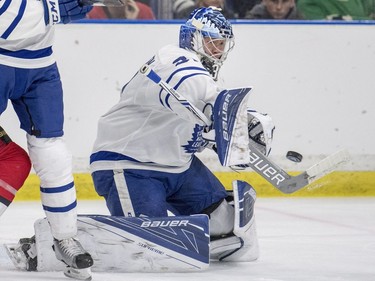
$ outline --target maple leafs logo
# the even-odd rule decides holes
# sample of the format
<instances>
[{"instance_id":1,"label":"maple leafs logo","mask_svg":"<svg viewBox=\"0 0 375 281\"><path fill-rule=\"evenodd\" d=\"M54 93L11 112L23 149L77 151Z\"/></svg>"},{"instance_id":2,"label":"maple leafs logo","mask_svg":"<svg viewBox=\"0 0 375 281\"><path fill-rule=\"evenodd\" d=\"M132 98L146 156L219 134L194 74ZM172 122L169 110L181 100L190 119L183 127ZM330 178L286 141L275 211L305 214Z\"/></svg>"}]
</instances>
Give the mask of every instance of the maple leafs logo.
<instances>
[{"instance_id":1,"label":"maple leafs logo","mask_svg":"<svg viewBox=\"0 0 375 281\"><path fill-rule=\"evenodd\" d=\"M192 139L187 143L189 144L185 145L182 146L187 153L194 153L198 151L199 147L201 147L201 146L203 142L202 131L203 133L203 126L199 126L197 123L194 128L194 130L192 134Z\"/></svg>"}]
</instances>

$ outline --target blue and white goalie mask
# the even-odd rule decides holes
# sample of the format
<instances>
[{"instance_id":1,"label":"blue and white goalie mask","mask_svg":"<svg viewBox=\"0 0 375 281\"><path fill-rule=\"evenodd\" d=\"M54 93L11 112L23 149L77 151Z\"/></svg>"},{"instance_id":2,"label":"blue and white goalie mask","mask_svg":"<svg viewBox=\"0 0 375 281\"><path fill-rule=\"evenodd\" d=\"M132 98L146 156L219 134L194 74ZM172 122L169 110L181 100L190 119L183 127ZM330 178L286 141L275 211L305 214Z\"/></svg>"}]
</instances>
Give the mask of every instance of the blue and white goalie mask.
<instances>
[{"instance_id":1,"label":"blue and white goalie mask","mask_svg":"<svg viewBox=\"0 0 375 281\"><path fill-rule=\"evenodd\" d=\"M215 80L217 80L219 71L221 66L234 46L234 37L231 24L222 14L218 8L212 7L204 8L206 7L194 10L185 24L182 25L180 29L180 38L179 43L180 47L186 49L194 51L200 58L203 65L210 73Z\"/></svg>"}]
</instances>

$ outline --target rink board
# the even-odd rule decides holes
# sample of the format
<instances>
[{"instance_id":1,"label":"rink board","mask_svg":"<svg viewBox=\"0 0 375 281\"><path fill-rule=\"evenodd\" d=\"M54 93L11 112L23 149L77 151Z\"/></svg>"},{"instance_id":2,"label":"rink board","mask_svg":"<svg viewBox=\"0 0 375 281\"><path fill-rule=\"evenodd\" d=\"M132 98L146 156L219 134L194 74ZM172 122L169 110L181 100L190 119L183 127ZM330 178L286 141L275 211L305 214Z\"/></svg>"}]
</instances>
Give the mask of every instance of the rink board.
<instances>
[{"instance_id":1,"label":"rink board","mask_svg":"<svg viewBox=\"0 0 375 281\"><path fill-rule=\"evenodd\" d=\"M230 188L232 180L243 180L248 182L256 189L258 197L315 197L338 196L342 197L359 196L375 196L375 171L337 171L315 182L301 190L290 195L286 195L277 190L260 176L254 172L215 172L215 175L219 178L226 188ZM74 175L78 199L96 199L100 198L96 193L94 189L90 173L80 173ZM16 200L37 200L40 198L39 189L39 180L35 174L31 174L28 178L23 186L16 196ZM295 175L299 173L289 173Z\"/></svg>"}]
</instances>

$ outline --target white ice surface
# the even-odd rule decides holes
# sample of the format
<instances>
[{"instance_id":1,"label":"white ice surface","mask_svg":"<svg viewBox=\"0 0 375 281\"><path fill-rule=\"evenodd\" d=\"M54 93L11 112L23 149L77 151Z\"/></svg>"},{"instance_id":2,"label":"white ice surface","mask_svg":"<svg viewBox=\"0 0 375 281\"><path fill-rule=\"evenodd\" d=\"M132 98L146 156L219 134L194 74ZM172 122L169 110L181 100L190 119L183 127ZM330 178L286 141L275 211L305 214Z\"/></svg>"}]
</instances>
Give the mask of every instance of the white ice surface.
<instances>
[{"instance_id":1,"label":"white ice surface","mask_svg":"<svg viewBox=\"0 0 375 281\"><path fill-rule=\"evenodd\" d=\"M375 198L259 198L256 205L256 216L261 253L261 257L258 261L250 263L212 263L207 271L187 273L93 273L93 281L235 281L285 281L289 280L302 281L375 281ZM33 222L44 215L39 202L15 202L3 215L0 219L0 243L16 243L20 237L29 237L33 235ZM53 281L63 281L72 280L67 278L60 272L23 272L13 269L10 263L4 259L0 259L0 281ZM78 206L79 214L91 214L95 213L108 214L104 201L80 201Z\"/></svg>"}]
</instances>

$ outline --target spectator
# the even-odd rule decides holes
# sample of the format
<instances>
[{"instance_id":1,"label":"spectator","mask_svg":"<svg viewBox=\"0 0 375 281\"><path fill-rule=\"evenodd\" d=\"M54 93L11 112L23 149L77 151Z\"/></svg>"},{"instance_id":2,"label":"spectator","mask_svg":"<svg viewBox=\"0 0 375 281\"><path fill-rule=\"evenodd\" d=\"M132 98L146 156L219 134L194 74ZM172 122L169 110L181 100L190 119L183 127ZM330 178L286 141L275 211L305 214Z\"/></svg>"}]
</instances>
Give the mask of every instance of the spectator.
<instances>
[{"instance_id":1,"label":"spectator","mask_svg":"<svg viewBox=\"0 0 375 281\"><path fill-rule=\"evenodd\" d=\"M233 11L228 8L225 3L225 0L194 0L196 1L190 0L174 0L173 7L174 18L176 19L185 18L189 17L190 13L196 8L207 7L213 6L221 9L221 13L228 19L235 18L234 15Z\"/></svg>"},{"instance_id":2,"label":"spectator","mask_svg":"<svg viewBox=\"0 0 375 281\"><path fill-rule=\"evenodd\" d=\"M245 18L246 12L247 11L251 10L255 5L260 3L262 1L260 0L233 0L229 2L227 2L228 9L229 8L233 11L235 18Z\"/></svg>"},{"instance_id":3,"label":"spectator","mask_svg":"<svg viewBox=\"0 0 375 281\"><path fill-rule=\"evenodd\" d=\"M297 11L295 0L262 0L262 2L254 6L251 10L247 12L245 18L250 19L276 19L280 20L285 19L299 19L300 17Z\"/></svg>"},{"instance_id":4,"label":"spectator","mask_svg":"<svg viewBox=\"0 0 375 281\"><path fill-rule=\"evenodd\" d=\"M173 18L176 19L185 19L189 17L190 13L194 10L195 6L195 1L193 0L173 0L173 7L172 5L173 13Z\"/></svg>"},{"instance_id":5,"label":"spectator","mask_svg":"<svg viewBox=\"0 0 375 281\"><path fill-rule=\"evenodd\" d=\"M330 0L298 0L297 5L299 11L304 19L313 20L321 20L325 19L330 20L363 20L374 19L374 10L375 0L348 0L344 1Z\"/></svg>"},{"instance_id":6,"label":"spectator","mask_svg":"<svg viewBox=\"0 0 375 281\"><path fill-rule=\"evenodd\" d=\"M154 20L155 16L151 8L147 5L139 1L127 0L126 1L125 5L121 7L94 7L92 11L87 14L87 18L94 19L127 19Z\"/></svg>"}]
</instances>

